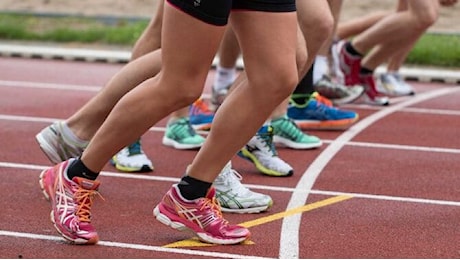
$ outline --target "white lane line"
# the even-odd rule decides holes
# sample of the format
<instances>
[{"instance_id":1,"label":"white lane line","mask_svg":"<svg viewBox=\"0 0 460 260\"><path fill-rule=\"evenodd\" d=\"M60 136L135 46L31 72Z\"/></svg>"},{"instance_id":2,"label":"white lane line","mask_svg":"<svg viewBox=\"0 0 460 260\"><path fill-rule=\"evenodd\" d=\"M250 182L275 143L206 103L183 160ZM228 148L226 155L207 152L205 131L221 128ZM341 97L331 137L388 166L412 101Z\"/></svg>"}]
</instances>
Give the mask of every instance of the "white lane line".
<instances>
[{"instance_id":1,"label":"white lane line","mask_svg":"<svg viewBox=\"0 0 460 260\"><path fill-rule=\"evenodd\" d=\"M110 63L126 63L130 60L131 54L129 50L106 50L82 48L74 48L54 46L10 44L6 43L7 44L0 44L0 56L13 57L17 56L25 58L59 59L70 60L81 60L89 62L100 61ZM420 68L402 67L400 70L401 75L405 78L425 82L436 81L450 83L460 83L460 72L456 70L425 68ZM237 68L242 69L244 68L244 60L240 57L236 61ZM376 70L377 75L386 71L385 66L379 66ZM214 68L219 62L219 58L217 55L213 60L212 64Z\"/></svg>"},{"instance_id":2,"label":"white lane line","mask_svg":"<svg viewBox=\"0 0 460 260\"><path fill-rule=\"evenodd\" d=\"M381 119L410 105L440 96L455 92L460 90L459 88L444 88L420 94L406 101L392 105L374 113L359 121L354 125L335 139L310 165L299 181L296 187L296 191L293 193L286 209L288 210L305 205L314 183L321 172L324 168L341 149L353 138L369 126ZM279 258L299 258L299 234L301 219L301 214L295 214L287 217L283 219L281 232Z\"/></svg>"},{"instance_id":3,"label":"white lane line","mask_svg":"<svg viewBox=\"0 0 460 260\"><path fill-rule=\"evenodd\" d=\"M460 149L455 149L436 147L413 146L408 145L386 144L379 143L361 142L353 142L349 141L344 145L351 146L359 146L371 148L381 148L402 150L406 150L421 151L429 152L452 153L460 153ZM65 120L60 118L32 117L34 116L18 116L14 115L0 114L0 120L13 121L26 122L51 123L60 120ZM167 128L163 127L158 127L154 126L149 129L150 131L157 132L165 132ZM322 139L323 142L329 144L334 142L334 140ZM209 133L206 131L199 131L199 133L205 135Z\"/></svg>"},{"instance_id":4,"label":"white lane line","mask_svg":"<svg viewBox=\"0 0 460 260\"><path fill-rule=\"evenodd\" d=\"M424 93L422 93L413 98L403 102L396 104L389 108L384 109L379 112L375 113L377 114L381 114L383 110L388 112L384 112L382 117L387 115L387 114L395 112L398 110L403 110L405 107L410 105L421 101L425 99L422 97L432 98L430 93L434 93L432 92L427 92L430 94ZM342 144L336 147L341 147L338 149L340 149L359 132L362 131L357 128L357 125L363 125L363 121L365 122L370 120L367 117L359 122L354 126L340 136L339 137L338 139L334 140L331 144ZM302 193L296 192L298 193L293 194L291 201L303 201L302 197L305 197L305 202L308 195L309 194L303 195ZM308 170L307 168L307 172L310 170L319 174L320 171L325 167L320 165L324 163L317 163L319 164L319 166L314 165L312 164ZM328 147L322 154L325 154L325 152L330 150L330 155L329 161L338 151L338 150L334 151L333 149ZM313 177L309 177L314 180L313 181L309 187L311 187L305 191L308 191L311 188L316 177L312 178ZM59 84L52 84L51 88L52 87L55 88L59 88ZM320 156L315 161L315 162L320 162L320 159L325 159ZM77 87L73 86L69 86L71 87L67 87L67 89L74 89ZM353 134L353 129L358 130L359 130L357 133ZM378 119L372 120L372 123L381 118L376 118ZM21 85L26 87L29 85L27 84L23 84ZM456 89L451 89L452 93ZM287 222L283 221L283 228L285 223ZM297 199L296 200L296 196L301 196ZM298 255L298 250L297 248L297 253L293 253ZM344 139L345 140L340 140L339 138L340 138ZM327 159L328 156L323 156ZM283 250L280 250L280 256L282 251ZM46 85L42 86L40 87L46 87ZM294 218L296 216L294 216L290 218ZM294 239L292 236L290 239ZM293 255L289 253L288 253L288 255ZM313 168L318 167L318 169ZM298 245L298 242L295 244ZM433 97L435 96L434 94ZM349 135L348 137L346 136ZM297 231L298 233L298 228Z\"/></svg>"},{"instance_id":5,"label":"white lane line","mask_svg":"<svg viewBox=\"0 0 460 260\"><path fill-rule=\"evenodd\" d=\"M64 120L66 119L58 118L37 117L25 116L18 116L14 115L0 114L0 120L14 121L25 122L29 122L33 123L37 122L42 123L52 123L56 121ZM161 132L165 132L167 128L163 127L158 127L154 126L149 129L151 131Z\"/></svg>"},{"instance_id":6,"label":"white lane line","mask_svg":"<svg viewBox=\"0 0 460 260\"><path fill-rule=\"evenodd\" d=\"M456 206L460 207L460 201L456 201L438 200L422 198L405 197L382 195L344 192L317 190L311 190L311 194L334 196L351 196L357 198L361 198L377 200L383 200L404 202L413 203L417 203L452 206ZM147 181L155 181L176 183L180 180L179 178L140 174L120 173L118 172L102 171L101 176L114 178L131 179ZM23 163L1 162L0 160L0 168L8 168L41 171L52 166L28 164ZM299 189L287 187L266 185L250 184L243 184L247 187L252 189L281 192L287 192L291 193L295 192ZM301 189L298 191L303 191L305 189ZM6 171L5 174L9 174Z\"/></svg>"},{"instance_id":7,"label":"white lane line","mask_svg":"<svg viewBox=\"0 0 460 260\"><path fill-rule=\"evenodd\" d=\"M31 88L40 89L63 90L77 91L98 92L101 88L101 86L78 85L74 85L55 83L29 82L31 81L16 81L0 80L0 87L10 87ZM427 109L423 108L415 108L408 107L400 109L401 111L408 112L429 114L446 115L453 115L460 116L460 111L458 110ZM381 110L382 108L377 106L373 106L361 104L347 104L342 106L345 108L354 109L377 110ZM203 93L202 97L205 99L210 99L210 94ZM414 97L402 97L401 100L407 100Z\"/></svg>"},{"instance_id":8,"label":"white lane line","mask_svg":"<svg viewBox=\"0 0 460 260\"><path fill-rule=\"evenodd\" d=\"M108 241L99 241L97 244L98 246L113 247L119 248L141 250L159 252L172 253L189 255L196 256L201 256L215 258L234 259L269 259L264 257L236 254L213 252L187 249L169 248L159 246L155 246L139 244L134 244L118 242ZM22 238L39 240L56 241L65 241L62 237L29 233L8 231L4 230L0 230L0 236L10 237L15 238Z\"/></svg>"},{"instance_id":9,"label":"white lane line","mask_svg":"<svg viewBox=\"0 0 460 260\"><path fill-rule=\"evenodd\" d=\"M97 92L103 87L99 86L75 85L53 83L32 82L28 81L14 81L0 80L0 87L11 87L34 88L38 89L69 90L84 91L93 92Z\"/></svg>"}]
</instances>

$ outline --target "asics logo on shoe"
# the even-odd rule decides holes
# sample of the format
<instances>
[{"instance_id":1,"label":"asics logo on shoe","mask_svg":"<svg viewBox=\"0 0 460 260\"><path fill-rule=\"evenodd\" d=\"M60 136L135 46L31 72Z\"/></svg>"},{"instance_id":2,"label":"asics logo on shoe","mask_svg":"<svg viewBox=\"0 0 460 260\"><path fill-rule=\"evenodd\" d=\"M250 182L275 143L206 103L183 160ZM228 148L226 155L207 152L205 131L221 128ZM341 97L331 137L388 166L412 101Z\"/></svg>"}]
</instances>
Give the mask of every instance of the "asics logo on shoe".
<instances>
[{"instance_id":1,"label":"asics logo on shoe","mask_svg":"<svg viewBox=\"0 0 460 260\"><path fill-rule=\"evenodd\" d=\"M80 181L80 186L83 188L88 190L93 188L94 184L94 182L90 181L89 181L82 179L81 183ZM84 176L88 176L84 173L83 174Z\"/></svg>"},{"instance_id":2,"label":"asics logo on shoe","mask_svg":"<svg viewBox=\"0 0 460 260\"><path fill-rule=\"evenodd\" d=\"M178 201L174 200L174 204L175 210L178 214L188 220L193 222L199 226L200 226L200 228L204 229L214 221L218 219L217 218L216 216L212 214L208 214L207 216L199 215L195 215L196 210L198 209L194 208L189 209L181 205Z\"/></svg>"}]
</instances>

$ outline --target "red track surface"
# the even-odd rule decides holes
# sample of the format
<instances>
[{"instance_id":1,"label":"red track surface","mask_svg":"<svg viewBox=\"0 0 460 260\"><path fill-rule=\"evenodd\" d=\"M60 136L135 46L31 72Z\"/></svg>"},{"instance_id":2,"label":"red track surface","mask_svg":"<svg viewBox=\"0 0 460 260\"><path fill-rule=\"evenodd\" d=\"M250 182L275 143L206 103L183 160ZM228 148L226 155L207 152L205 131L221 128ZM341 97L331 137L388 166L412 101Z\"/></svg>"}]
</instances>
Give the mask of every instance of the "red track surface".
<instances>
[{"instance_id":1,"label":"red track surface","mask_svg":"<svg viewBox=\"0 0 460 260\"><path fill-rule=\"evenodd\" d=\"M237 157L233 160L234 168L244 175L243 182L253 189L271 195L276 202L269 212L255 215L226 214L226 218L233 223L245 223L253 233L250 244L230 246L209 246L194 243L191 235L172 230L156 221L151 213L153 208L172 183L179 178L196 151L179 151L161 145L165 119L143 137L144 150L154 160L155 172L147 174L131 174L119 173L108 164L101 178L102 184L100 191L106 200L97 200L93 208L94 221L102 241L96 246L76 246L67 244L58 236L49 219L50 206L43 197L38 184L39 172L50 164L37 146L34 135L54 120L66 118L86 102L122 65L22 59L16 58L0 58L0 176L2 180L0 187L0 257L5 258L236 258L244 257L289 258L460 258L460 179L458 175L460 167L460 87L446 84L414 83L417 96L395 100L391 106L382 108L355 105L347 107L359 112L361 120L348 131L310 131L326 141L322 148L311 151L297 151L279 148L280 155L295 168L295 175L289 178L271 178L259 174L252 164ZM209 83L204 91L209 94Z\"/></svg>"}]
</instances>

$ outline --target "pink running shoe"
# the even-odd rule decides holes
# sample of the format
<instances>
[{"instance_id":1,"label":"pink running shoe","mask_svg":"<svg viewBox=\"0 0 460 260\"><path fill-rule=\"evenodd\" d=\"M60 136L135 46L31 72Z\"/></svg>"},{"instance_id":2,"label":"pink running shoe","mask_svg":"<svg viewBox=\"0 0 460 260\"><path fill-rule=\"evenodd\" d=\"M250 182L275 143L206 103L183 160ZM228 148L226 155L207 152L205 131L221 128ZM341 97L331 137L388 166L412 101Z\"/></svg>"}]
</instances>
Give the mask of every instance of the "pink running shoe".
<instances>
[{"instance_id":1,"label":"pink running shoe","mask_svg":"<svg viewBox=\"0 0 460 260\"><path fill-rule=\"evenodd\" d=\"M211 188L206 197L190 201L182 197L176 183L166 194L158 205L154 208L153 212L158 221L177 230L183 231L190 230L196 234L202 242L217 244L235 244L240 243L250 237L250 231L242 226L234 225L230 225L223 217L218 203L215 197L215 189Z\"/></svg>"},{"instance_id":2,"label":"pink running shoe","mask_svg":"<svg viewBox=\"0 0 460 260\"><path fill-rule=\"evenodd\" d=\"M389 105L389 98L386 96L378 92L375 80L373 75L371 74L369 75L361 75L360 78L361 83L365 88L364 96L365 100L365 102L371 105L385 106Z\"/></svg>"},{"instance_id":3,"label":"pink running shoe","mask_svg":"<svg viewBox=\"0 0 460 260\"><path fill-rule=\"evenodd\" d=\"M51 202L52 210L50 215L56 229L66 240L76 244L95 244L99 240L98 235L91 223L91 215L90 211L94 197L99 194L97 190L100 183L97 181L93 181L78 177L74 177L72 181L67 179L65 175L68 166L72 160L67 160L49 169L42 171L39 182L45 196Z\"/></svg>"}]
</instances>

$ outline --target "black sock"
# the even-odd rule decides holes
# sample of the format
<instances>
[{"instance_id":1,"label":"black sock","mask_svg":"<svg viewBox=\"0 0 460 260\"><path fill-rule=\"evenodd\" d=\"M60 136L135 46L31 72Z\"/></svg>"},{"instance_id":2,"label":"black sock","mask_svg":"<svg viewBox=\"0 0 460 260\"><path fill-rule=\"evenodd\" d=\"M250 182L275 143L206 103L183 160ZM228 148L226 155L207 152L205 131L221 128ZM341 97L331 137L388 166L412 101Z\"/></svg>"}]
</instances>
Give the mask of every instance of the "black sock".
<instances>
[{"instance_id":1,"label":"black sock","mask_svg":"<svg viewBox=\"0 0 460 260\"><path fill-rule=\"evenodd\" d=\"M360 70L359 74L364 76L367 75L372 75L374 72L375 71L364 67L361 67Z\"/></svg>"},{"instance_id":2,"label":"black sock","mask_svg":"<svg viewBox=\"0 0 460 260\"><path fill-rule=\"evenodd\" d=\"M314 92L313 77L313 69L314 65L312 65L309 69L305 76L302 78L296 87L292 95L292 99L296 104L301 105L305 104L307 101L310 95Z\"/></svg>"},{"instance_id":3,"label":"black sock","mask_svg":"<svg viewBox=\"0 0 460 260\"><path fill-rule=\"evenodd\" d=\"M345 45L345 50L350 54L354 56L358 56L362 57L363 55L356 50L352 45L350 41L348 41Z\"/></svg>"},{"instance_id":4,"label":"black sock","mask_svg":"<svg viewBox=\"0 0 460 260\"><path fill-rule=\"evenodd\" d=\"M80 158L79 158L75 160L68 166L67 173L68 178L71 180L75 177L79 177L91 180L95 180L98 177L99 173L94 172L87 168L81 160Z\"/></svg>"},{"instance_id":5,"label":"black sock","mask_svg":"<svg viewBox=\"0 0 460 260\"><path fill-rule=\"evenodd\" d=\"M184 176L181 180L178 185L180 192L185 199L190 200L194 200L198 198L201 198L206 196L208 191L212 184L212 183L205 182L194 178L189 176Z\"/></svg>"}]
</instances>

